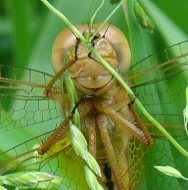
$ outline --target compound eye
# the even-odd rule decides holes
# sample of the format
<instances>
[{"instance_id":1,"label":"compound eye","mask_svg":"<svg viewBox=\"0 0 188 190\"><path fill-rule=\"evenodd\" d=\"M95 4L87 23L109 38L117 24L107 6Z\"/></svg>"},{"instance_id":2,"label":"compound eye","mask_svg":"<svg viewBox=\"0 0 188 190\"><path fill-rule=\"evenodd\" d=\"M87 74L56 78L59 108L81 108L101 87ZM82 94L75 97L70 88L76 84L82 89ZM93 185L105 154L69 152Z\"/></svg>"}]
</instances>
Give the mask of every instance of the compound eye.
<instances>
[{"instance_id":1,"label":"compound eye","mask_svg":"<svg viewBox=\"0 0 188 190\"><path fill-rule=\"evenodd\" d=\"M131 62L131 52L130 47L126 38L122 32L116 27L112 25L109 26L109 24L105 24L99 32L100 35L103 36L104 36L105 33L105 38L109 41L114 48L116 52L119 65L119 71L122 75L123 74L129 69ZM93 27L97 29L101 24L95 24Z\"/></svg>"},{"instance_id":2,"label":"compound eye","mask_svg":"<svg viewBox=\"0 0 188 190\"><path fill-rule=\"evenodd\" d=\"M119 72L123 74L129 69L131 62L131 53L129 45L127 40L123 33L116 27L112 25L108 28L109 24L105 24L99 32L100 37L101 36L105 35L106 40L113 46L116 52L119 66ZM71 29L65 29L58 35L54 43L52 51L52 59L54 71L57 73L63 66L64 60L67 53L70 49L71 48L75 46L76 42L76 38L74 34L69 30ZM86 34L88 31L88 25L78 25L77 28L82 34L85 30ZM97 28L102 24L94 24L93 27L96 32ZM106 33L106 31L107 27L108 29Z\"/></svg>"},{"instance_id":3,"label":"compound eye","mask_svg":"<svg viewBox=\"0 0 188 190\"><path fill-rule=\"evenodd\" d=\"M64 60L67 53L70 49L72 47L76 44L76 38L72 32L71 33L70 29L66 29L61 32L60 32L55 40L52 50L52 62L53 68L56 74L63 66Z\"/></svg>"},{"instance_id":4,"label":"compound eye","mask_svg":"<svg viewBox=\"0 0 188 190\"><path fill-rule=\"evenodd\" d=\"M75 46L77 41L76 36L72 33L70 29L66 28L68 29L66 29L59 33L55 40L52 50L52 60L53 68L56 73L63 67L64 60L68 51ZM81 33L85 33L87 34L89 30L87 24L83 25L77 25L76 27Z\"/></svg>"}]
</instances>

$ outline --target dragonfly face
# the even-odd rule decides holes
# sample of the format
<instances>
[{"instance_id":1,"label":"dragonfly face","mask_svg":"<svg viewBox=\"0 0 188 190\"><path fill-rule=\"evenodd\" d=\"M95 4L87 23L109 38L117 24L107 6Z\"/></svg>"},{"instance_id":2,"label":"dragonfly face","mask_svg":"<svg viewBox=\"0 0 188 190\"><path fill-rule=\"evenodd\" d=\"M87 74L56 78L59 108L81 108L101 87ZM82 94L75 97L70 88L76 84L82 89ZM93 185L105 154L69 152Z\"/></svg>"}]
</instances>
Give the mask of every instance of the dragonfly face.
<instances>
[{"instance_id":1,"label":"dragonfly face","mask_svg":"<svg viewBox=\"0 0 188 190\"><path fill-rule=\"evenodd\" d=\"M135 92L139 94L139 98L149 111L161 122L167 125L171 131L175 133L179 141L186 144L184 138L184 134L181 127L183 123L181 116L182 111L185 105L185 100L179 98L179 95L184 93L187 84L186 71L188 67L186 62L187 52L183 50L187 42L183 42L173 47L177 48L177 50L181 50L177 56L169 59L168 51L164 51L160 52L163 58L163 62L157 66L155 65L156 54L144 60L133 66L126 72L128 80ZM177 183L181 183L184 188L186 184L170 178L161 176L153 171L153 165L163 165L173 163L179 168L182 169L188 165L177 151L171 152L172 148L168 141L162 138L160 134L156 132L144 117L139 113L144 123L150 127L150 131L154 138L154 145L146 152L148 148L145 144L141 142L132 133L126 132L120 126L122 125L116 119L115 112L109 116L107 110L104 114L108 115L108 123L110 127L108 128L114 149L115 155L118 159L118 164L119 171L123 177L123 180L129 189L133 189L134 184L137 184L137 181L141 181L136 189L156 189L168 187L174 188ZM5 130L12 128L16 128L36 125L40 123L55 123L54 127L57 127L61 121L62 111L60 106L56 105L59 103L43 95L44 90L53 77L45 73L29 69L25 69L28 77L24 80L18 79L18 72L19 68L13 67L8 67L1 65L1 77L0 82L4 85L1 89L1 100L2 102L13 94L15 94L13 101L10 102L10 114L3 114L3 107L1 110L1 128ZM40 144L40 137L32 139L1 154L1 172L16 171L20 170L25 171L35 170L46 171L63 177L61 184L62 189L88 189L87 185L83 183L79 184L82 180L80 176L74 176L75 169L81 171L80 161L71 150L68 134L66 134L64 140L61 144L61 148L57 150L53 150L36 160L36 155L29 151L33 148L33 144ZM126 108L129 102L128 97L121 88L113 88L113 93L110 97L116 98L118 104L114 107L110 104L125 120L129 114L129 120L133 121L137 124L137 119L133 118L133 113ZM116 186L116 180L108 160L106 163L107 158L101 136L107 133L97 134L97 146L99 161L105 174L113 174L102 181L107 187L112 181ZM85 88L89 89L100 88L109 83L107 79L104 83L99 81L99 85L93 81L84 81L80 76L80 70L83 67L74 63L69 71L72 75L73 79ZM54 65L54 69L57 73L62 67L62 59L72 44L71 42L64 47L54 47L53 59L58 64ZM90 115L88 123L84 117L84 125L93 126L93 114ZM143 183L144 179L138 177L141 175L150 175L151 170L154 174L148 178L150 180ZM12 72L12 78L8 80L5 75L7 69ZM54 87L54 92L62 92L57 83ZM91 73L85 68L84 75L88 77ZM94 100L96 105L95 108L101 111L98 103ZM120 43L115 44L111 42L115 50ZM72 55L69 59L73 60L75 55L73 50ZM126 70L124 66L118 66L118 69ZM162 162L164 157L170 157L167 161ZM100 120L104 121L100 115L97 125L99 125ZM39 76L42 80L36 80L34 76ZM165 180L165 184L160 183L161 178ZM177 94L171 88L177 88ZM114 50L109 46L113 55ZM97 72L98 76L105 76L103 75L98 75L102 72ZM180 108L176 108L176 104L179 104ZM33 109L33 104L38 105ZM107 30L106 36L110 35ZM79 61L81 55L78 53ZM156 159L152 160L155 154ZM122 56L120 60L125 60ZM174 163L172 158L176 158ZM109 101L104 103L108 105ZM97 68L101 68L98 64ZM50 185L46 188L50 189ZM12 160L9 156L13 157ZM139 78L142 78L142 82Z\"/></svg>"},{"instance_id":2,"label":"dragonfly face","mask_svg":"<svg viewBox=\"0 0 188 190\"><path fill-rule=\"evenodd\" d=\"M108 71L99 63L97 61L92 55L89 55L91 58L88 59L88 54L91 52L87 51L83 51L83 49L87 49L86 47L82 47L85 45L83 43L79 43L78 46L76 54L77 54L77 58L78 60L70 67L69 71L72 78L81 85L86 88L97 89L97 88L101 88L108 84L112 79L113 78L110 72ZM106 59L111 59L109 60L109 64L117 71L118 65L116 58L116 55L114 50L107 40L102 38L99 38L95 40L91 43L95 44L94 47L99 50L100 55L106 57ZM105 48L108 49L108 53L103 51ZM70 54L75 53L75 50ZM75 58L76 57L72 58L75 59Z\"/></svg>"},{"instance_id":3,"label":"dragonfly face","mask_svg":"<svg viewBox=\"0 0 188 190\"><path fill-rule=\"evenodd\" d=\"M108 84L113 78L110 72L102 66L90 52L84 44L83 42L77 41L74 35L70 30L66 29L58 35L54 44L52 54L54 71L58 72L62 66L63 68L64 61L63 61L66 54L69 50L69 58L68 62L75 62L70 66L69 71L71 76L77 83L86 88L93 89L101 88ZM127 40L123 34L119 29L114 26L105 24L100 30L91 42L101 56L105 58L105 59L115 70L123 73L127 70L130 65L131 59L131 55L129 46ZM88 35L89 29L87 25L78 25L78 29L86 36ZM100 24L94 24L92 32L94 34L100 26Z\"/></svg>"}]
</instances>

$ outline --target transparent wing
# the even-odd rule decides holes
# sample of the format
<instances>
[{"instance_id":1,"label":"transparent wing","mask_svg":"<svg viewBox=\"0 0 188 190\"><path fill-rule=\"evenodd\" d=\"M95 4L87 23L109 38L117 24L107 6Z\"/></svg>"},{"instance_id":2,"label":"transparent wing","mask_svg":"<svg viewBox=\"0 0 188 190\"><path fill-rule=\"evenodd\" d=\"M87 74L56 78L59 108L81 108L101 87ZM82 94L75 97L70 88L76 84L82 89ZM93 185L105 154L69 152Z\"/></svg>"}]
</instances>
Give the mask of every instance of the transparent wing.
<instances>
[{"instance_id":1,"label":"transparent wing","mask_svg":"<svg viewBox=\"0 0 188 190\"><path fill-rule=\"evenodd\" d=\"M42 72L30 69L1 65L0 68L0 98L1 102L0 107L0 130L5 132L0 132L0 142L1 146L0 151L0 174L5 175L9 173L13 173L15 174L20 171L25 173L34 171L48 172L46 173L61 177L61 180L57 182L50 181L45 183L37 183L35 187L28 187L28 189L42 189L54 189L77 190L88 189L84 179L83 167L81 162L71 149L69 139L66 143L66 137L57 149L53 149L43 156L38 155L36 151L39 146L46 140L51 133L50 131L58 126L62 120L62 107L59 101L52 100L46 97L43 93L46 86L53 77L53 76ZM61 91L61 86L56 82L52 89L57 95ZM37 134L43 134L38 136L36 136ZM28 126L33 126L31 127L25 128ZM18 144L16 147L14 143ZM14 130L8 130L10 129L16 129ZM3 151L7 149L9 151Z\"/></svg>"},{"instance_id":2,"label":"transparent wing","mask_svg":"<svg viewBox=\"0 0 188 190\"><path fill-rule=\"evenodd\" d=\"M181 153L175 149L173 145L169 141L163 137L154 137L153 135L154 143L151 147L147 147L139 142L135 139L131 142L129 147L128 156L130 164L131 177L132 177L135 183L134 190L151 190L149 189L156 190L162 189L169 190L183 190L188 188L188 184L187 181L172 177L163 174L154 168L154 166L170 166L175 168L179 170L184 176L188 176L188 171L184 168L188 168L188 163L187 158L181 155ZM180 136L175 138L182 146L187 147L188 139L187 137Z\"/></svg>"},{"instance_id":3,"label":"transparent wing","mask_svg":"<svg viewBox=\"0 0 188 190\"><path fill-rule=\"evenodd\" d=\"M188 188L188 183L184 180L178 179L173 177L167 176L161 173L154 168L154 166L167 166L167 165L175 168L179 170L184 176L188 176L188 173L186 169L184 169L188 167L188 163L187 158L184 157L167 139L163 138L155 138L154 143L154 145L150 148L145 156L144 161L145 170L145 174L148 180L147 181L147 189L157 190L160 189L169 189L174 190L179 189L183 190ZM181 136L174 136L178 143L180 143L186 150L187 148L188 140L187 136Z\"/></svg>"},{"instance_id":4,"label":"transparent wing","mask_svg":"<svg viewBox=\"0 0 188 190\"><path fill-rule=\"evenodd\" d=\"M84 179L83 164L74 153L71 148L68 133L62 141L46 154L42 156L38 154L36 150L41 144L41 139L45 138L51 134L51 132L49 132L36 137L35 137L20 144L12 148L7 151L0 154L0 174L5 175L12 172L15 174L18 172L45 172L54 176L60 177L59 181L54 181L40 182L36 183L34 187L32 185L32 189L40 189L43 185L43 189L47 189L82 190L82 189L87 190L88 188ZM31 184L28 183L27 189L31 189Z\"/></svg>"},{"instance_id":5,"label":"transparent wing","mask_svg":"<svg viewBox=\"0 0 188 190\"><path fill-rule=\"evenodd\" d=\"M0 131L7 130L29 126L51 120L56 119L62 116L62 111L59 102L50 99L45 96L43 92L45 88L48 83L54 76L39 71L25 68L16 67L12 66L0 65L0 126ZM58 91L60 87L56 86L52 89Z\"/></svg>"},{"instance_id":6,"label":"transparent wing","mask_svg":"<svg viewBox=\"0 0 188 190\"><path fill-rule=\"evenodd\" d=\"M185 91L188 84L188 45L188 40L170 47L162 51L156 53L148 57L133 65L127 73L127 77L133 90L149 113L166 128L181 145L186 149L188 142L188 138L185 132L183 124L183 116L182 114L186 104ZM153 125L140 113L141 117L145 122L149 129L153 138L154 142L153 146L148 148L141 159L139 156L143 150L142 148L139 152L137 143L132 149L132 152L137 150L138 154L132 154L132 158L138 160L133 163L141 160L143 169L141 182L136 189L140 190L147 189L157 190L162 189L169 189L173 190L180 189L187 189L188 185L186 181L164 175L154 168L155 165L164 166L169 165L179 170L184 176L188 175L188 171L184 169L188 167L187 158L181 155L167 139L163 137Z\"/></svg>"},{"instance_id":7,"label":"transparent wing","mask_svg":"<svg viewBox=\"0 0 188 190\"><path fill-rule=\"evenodd\" d=\"M137 63L131 67L127 74L128 79L134 92L136 93L146 109L160 122L171 130L172 126L178 130L180 130L180 125L182 128L183 122L182 112L185 106L185 91L188 84L188 46L188 40L170 47L162 51L156 53Z\"/></svg>"}]
</instances>

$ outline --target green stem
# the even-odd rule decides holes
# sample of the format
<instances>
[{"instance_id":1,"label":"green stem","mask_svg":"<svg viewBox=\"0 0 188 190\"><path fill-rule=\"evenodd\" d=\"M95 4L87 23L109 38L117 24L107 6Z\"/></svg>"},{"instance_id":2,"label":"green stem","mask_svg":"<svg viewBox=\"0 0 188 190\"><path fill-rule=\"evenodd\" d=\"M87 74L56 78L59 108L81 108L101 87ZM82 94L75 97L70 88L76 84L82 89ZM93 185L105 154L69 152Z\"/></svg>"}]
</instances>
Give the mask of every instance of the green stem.
<instances>
[{"instance_id":1,"label":"green stem","mask_svg":"<svg viewBox=\"0 0 188 190\"><path fill-rule=\"evenodd\" d=\"M105 23L107 23L107 22L116 11L118 10L125 0L122 0L116 7L109 15L105 20L99 27L95 33L94 33L90 39L91 41L97 33L101 30Z\"/></svg>"},{"instance_id":2,"label":"green stem","mask_svg":"<svg viewBox=\"0 0 188 190\"><path fill-rule=\"evenodd\" d=\"M188 178L184 177L183 175L182 178L183 179L187 181L188 181Z\"/></svg>"},{"instance_id":3,"label":"green stem","mask_svg":"<svg viewBox=\"0 0 188 190\"><path fill-rule=\"evenodd\" d=\"M41 0L51 11L63 20L72 31L81 41L86 42L85 38L84 37L70 21L59 11L55 8L46 0Z\"/></svg>"},{"instance_id":4,"label":"green stem","mask_svg":"<svg viewBox=\"0 0 188 190\"><path fill-rule=\"evenodd\" d=\"M125 82L119 74L105 61L92 45L91 43L88 43L84 37L65 16L56 9L49 3L48 4L47 0L41 0L47 7L64 21L68 26L80 39L86 46L96 57L101 64L115 77L128 93L134 101L137 106L141 111L147 118L150 122L154 124L163 135L177 148L181 154L188 158L188 152L182 147L180 145L162 126L159 122L158 122L148 113L139 100L134 94L134 93L131 89Z\"/></svg>"},{"instance_id":5,"label":"green stem","mask_svg":"<svg viewBox=\"0 0 188 190\"><path fill-rule=\"evenodd\" d=\"M91 19L90 24L91 30L93 25L94 20L96 17L96 16L104 4L104 1L106 0L102 0L101 4L100 5L95 12Z\"/></svg>"}]
</instances>

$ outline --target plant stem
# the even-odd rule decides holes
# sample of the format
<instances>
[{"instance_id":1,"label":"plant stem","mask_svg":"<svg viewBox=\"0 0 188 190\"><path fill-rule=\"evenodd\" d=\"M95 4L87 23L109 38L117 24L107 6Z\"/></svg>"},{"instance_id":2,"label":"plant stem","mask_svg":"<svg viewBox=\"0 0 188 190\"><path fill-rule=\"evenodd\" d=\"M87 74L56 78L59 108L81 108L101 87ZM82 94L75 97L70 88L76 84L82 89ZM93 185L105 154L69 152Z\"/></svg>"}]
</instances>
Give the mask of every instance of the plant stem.
<instances>
[{"instance_id":1,"label":"plant stem","mask_svg":"<svg viewBox=\"0 0 188 190\"><path fill-rule=\"evenodd\" d=\"M105 61L92 45L91 43L88 43L84 37L69 20L60 12L56 9L46 0L41 0L49 9L63 20L68 26L80 39L93 54L104 67L115 77L124 88L130 96L134 101L137 106L140 110L147 118L151 123L155 125L162 134L178 149L179 152L187 158L188 158L188 152L168 133L161 124L154 119L146 110L139 100L134 94L134 93L131 89L117 72ZM122 3L124 0L121 2Z\"/></svg>"},{"instance_id":2,"label":"plant stem","mask_svg":"<svg viewBox=\"0 0 188 190\"><path fill-rule=\"evenodd\" d=\"M96 16L104 4L104 1L106 0L102 0L101 4L100 5L94 13L94 14L91 19L90 24L91 29L92 28L94 20L96 17Z\"/></svg>"},{"instance_id":3,"label":"plant stem","mask_svg":"<svg viewBox=\"0 0 188 190\"><path fill-rule=\"evenodd\" d=\"M105 23L107 23L107 22L114 13L118 10L125 0L121 0L121 1L116 7L109 15L105 20L99 27L97 30L90 39L91 41L97 33L101 30Z\"/></svg>"},{"instance_id":4,"label":"plant stem","mask_svg":"<svg viewBox=\"0 0 188 190\"><path fill-rule=\"evenodd\" d=\"M70 21L59 11L55 8L46 0L41 0L50 10L64 21L71 30L81 41L86 42L85 38L84 37Z\"/></svg>"}]
</instances>

